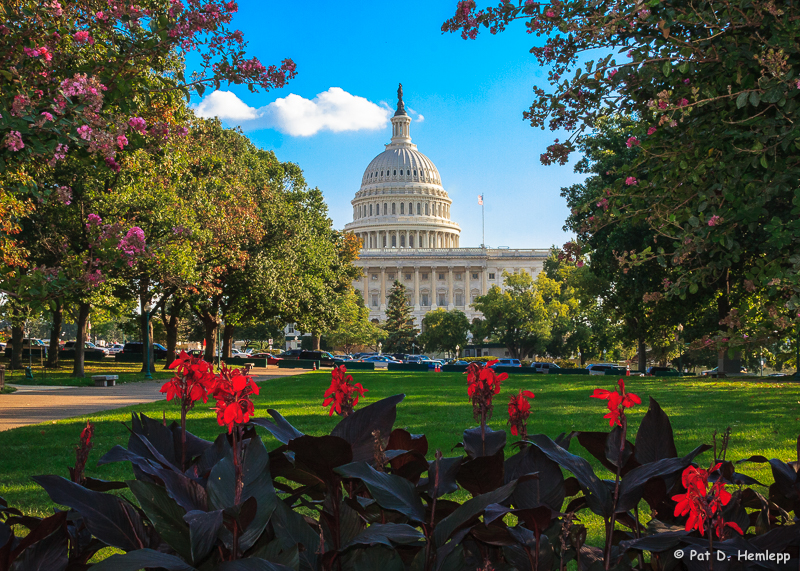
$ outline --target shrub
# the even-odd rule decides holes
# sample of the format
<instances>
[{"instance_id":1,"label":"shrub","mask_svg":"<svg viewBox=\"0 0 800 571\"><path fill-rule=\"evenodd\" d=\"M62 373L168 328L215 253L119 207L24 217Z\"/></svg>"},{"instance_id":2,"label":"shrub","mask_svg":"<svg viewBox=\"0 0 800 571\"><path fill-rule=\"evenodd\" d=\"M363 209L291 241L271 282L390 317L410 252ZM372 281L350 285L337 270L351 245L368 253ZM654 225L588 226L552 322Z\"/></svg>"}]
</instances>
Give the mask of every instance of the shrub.
<instances>
[{"instance_id":1,"label":"shrub","mask_svg":"<svg viewBox=\"0 0 800 571\"><path fill-rule=\"evenodd\" d=\"M721 447L702 444L681 457L676 448L669 418L652 397L632 444L625 410L642 403L620 380L612 390L598 389L590 396L605 402L610 432L568 432L554 438L537 433L514 443L515 452L506 459L507 432L490 430L484 423L503 378L477 363L469 366L468 385L479 427L465 429L459 454L447 458L438 450L429 459L427 438L393 426L402 394L347 412L328 436L305 435L274 410L267 411L271 419L249 417L248 397L252 381L240 374L219 375L209 390L218 401L219 423L227 428L211 443L184 432L178 422L167 424L134 413L127 448L115 446L99 462L132 462L135 480L111 483L86 477L35 476L54 502L71 508L43 519L27 517L0 502L0 569L83 569L97 550L110 546L123 551L89 568L95 571L135 571L142 568L275 571L516 569L523 571L564 569L574 559L580 569L676 569L682 565L674 557L675 549L712 550L734 558L742 551L797 556L800 477L792 464L758 455L735 462L726 459L727 434ZM769 462L774 476L768 499L750 486L760 483L735 471L740 462ZM512 395L509 408L514 433L526 435L533 393ZM607 528L603 547L586 545L586 530L578 518L588 510L604 519ZM583 447L616 477L612 482L599 478L586 460L569 452L570 445ZM461 505L443 497L462 488L472 496ZM281 444L268 452L259 435L262 428ZM78 452L78 465L92 436L85 431ZM649 521L644 521L637 507L642 499L650 506ZM108 492L126 488L137 503ZM698 468L696 458L710 450L714 457ZM26 537L16 538L14 525L29 528ZM714 569L713 558L695 568Z\"/></svg>"}]
</instances>

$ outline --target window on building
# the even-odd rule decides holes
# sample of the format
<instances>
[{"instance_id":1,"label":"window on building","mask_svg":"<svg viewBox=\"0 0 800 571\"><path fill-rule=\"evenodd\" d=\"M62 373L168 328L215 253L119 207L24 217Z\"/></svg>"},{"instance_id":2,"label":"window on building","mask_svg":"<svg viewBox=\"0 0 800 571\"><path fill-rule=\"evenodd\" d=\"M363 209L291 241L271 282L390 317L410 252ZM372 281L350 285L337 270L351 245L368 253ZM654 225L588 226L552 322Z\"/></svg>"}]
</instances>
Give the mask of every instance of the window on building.
<instances>
[{"instance_id":1,"label":"window on building","mask_svg":"<svg viewBox=\"0 0 800 571\"><path fill-rule=\"evenodd\" d=\"M391 241L392 248L397 246L396 241L396 237L397 236L393 235Z\"/></svg>"},{"instance_id":2,"label":"window on building","mask_svg":"<svg viewBox=\"0 0 800 571\"><path fill-rule=\"evenodd\" d=\"M373 206L371 203L369 206L369 215L372 216L373 214Z\"/></svg>"},{"instance_id":3,"label":"window on building","mask_svg":"<svg viewBox=\"0 0 800 571\"><path fill-rule=\"evenodd\" d=\"M397 171L395 169L393 172L393 175L397 176L395 175L397 175Z\"/></svg>"},{"instance_id":4,"label":"window on building","mask_svg":"<svg viewBox=\"0 0 800 571\"><path fill-rule=\"evenodd\" d=\"M428 280L428 273L422 273L421 275L421 279L424 280Z\"/></svg>"},{"instance_id":5,"label":"window on building","mask_svg":"<svg viewBox=\"0 0 800 571\"><path fill-rule=\"evenodd\" d=\"M455 273L455 280L460 281L462 281L462 273L458 272L460 273Z\"/></svg>"},{"instance_id":6,"label":"window on building","mask_svg":"<svg viewBox=\"0 0 800 571\"><path fill-rule=\"evenodd\" d=\"M429 215L430 213L429 209L429 205L430 204L426 203L425 208L425 215Z\"/></svg>"},{"instance_id":7,"label":"window on building","mask_svg":"<svg viewBox=\"0 0 800 571\"><path fill-rule=\"evenodd\" d=\"M394 203L392 203L391 213L394 215L395 213L396 215L396 204Z\"/></svg>"},{"instance_id":8,"label":"window on building","mask_svg":"<svg viewBox=\"0 0 800 571\"><path fill-rule=\"evenodd\" d=\"M471 303L474 303L477 296L474 294L472 294L471 297Z\"/></svg>"},{"instance_id":9,"label":"window on building","mask_svg":"<svg viewBox=\"0 0 800 571\"><path fill-rule=\"evenodd\" d=\"M294 324L289 324L287 327L287 333L295 333L295 331Z\"/></svg>"},{"instance_id":10,"label":"window on building","mask_svg":"<svg viewBox=\"0 0 800 571\"><path fill-rule=\"evenodd\" d=\"M371 297L371 306L375 308L379 308L379 295L377 294L372 294Z\"/></svg>"},{"instance_id":11,"label":"window on building","mask_svg":"<svg viewBox=\"0 0 800 571\"><path fill-rule=\"evenodd\" d=\"M429 297L427 293L423 293L422 295L421 293L421 305L425 307L429 307L430 306L429 301Z\"/></svg>"},{"instance_id":12,"label":"window on building","mask_svg":"<svg viewBox=\"0 0 800 571\"><path fill-rule=\"evenodd\" d=\"M412 215L413 213L413 204L411 203L409 203L409 206L408 211L409 215Z\"/></svg>"},{"instance_id":13,"label":"window on building","mask_svg":"<svg viewBox=\"0 0 800 571\"><path fill-rule=\"evenodd\" d=\"M395 279L395 275L394 273L390 273L388 274L388 278L390 281L394 281Z\"/></svg>"},{"instance_id":14,"label":"window on building","mask_svg":"<svg viewBox=\"0 0 800 571\"><path fill-rule=\"evenodd\" d=\"M409 237L409 247L413 248L414 246L414 236L412 235L410 236Z\"/></svg>"},{"instance_id":15,"label":"window on building","mask_svg":"<svg viewBox=\"0 0 800 571\"><path fill-rule=\"evenodd\" d=\"M479 278L479 274L473 272L472 275L472 279L474 280L478 280Z\"/></svg>"},{"instance_id":16,"label":"window on building","mask_svg":"<svg viewBox=\"0 0 800 571\"><path fill-rule=\"evenodd\" d=\"M405 247L405 235L401 235L400 238L400 245L401 247Z\"/></svg>"},{"instance_id":17,"label":"window on building","mask_svg":"<svg viewBox=\"0 0 800 571\"><path fill-rule=\"evenodd\" d=\"M438 275L438 279L441 280L445 280L445 274L443 273L439 273Z\"/></svg>"},{"instance_id":18,"label":"window on building","mask_svg":"<svg viewBox=\"0 0 800 571\"><path fill-rule=\"evenodd\" d=\"M400 206L400 215L405 214L404 209L404 203L401 203Z\"/></svg>"},{"instance_id":19,"label":"window on building","mask_svg":"<svg viewBox=\"0 0 800 571\"><path fill-rule=\"evenodd\" d=\"M405 280L410 281L411 279L411 275L410 273L406 273L405 276Z\"/></svg>"},{"instance_id":20,"label":"window on building","mask_svg":"<svg viewBox=\"0 0 800 571\"><path fill-rule=\"evenodd\" d=\"M443 307L447 307L446 294L443 293L439 293L438 296L438 306Z\"/></svg>"},{"instance_id":21,"label":"window on building","mask_svg":"<svg viewBox=\"0 0 800 571\"><path fill-rule=\"evenodd\" d=\"M376 274L372 274L371 277L372 280L376 280L377 282L378 278L378 275Z\"/></svg>"},{"instance_id":22,"label":"window on building","mask_svg":"<svg viewBox=\"0 0 800 571\"><path fill-rule=\"evenodd\" d=\"M421 204L419 203L417 203L417 215L421 215Z\"/></svg>"},{"instance_id":23,"label":"window on building","mask_svg":"<svg viewBox=\"0 0 800 571\"><path fill-rule=\"evenodd\" d=\"M386 248L387 244L387 240L386 236L383 236L382 245L383 248Z\"/></svg>"},{"instance_id":24,"label":"window on building","mask_svg":"<svg viewBox=\"0 0 800 571\"><path fill-rule=\"evenodd\" d=\"M489 273L489 277L488 275L489 280L494 280L495 278L495 273Z\"/></svg>"},{"instance_id":25,"label":"window on building","mask_svg":"<svg viewBox=\"0 0 800 571\"><path fill-rule=\"evenodd\" d=\"M460 307L464 305L463 300L463 294L459 293L455 293L455 305Z\"/></svg>"},{"instance_id":26,"label":"window on building","mask_svg":"<svg viewBox=\"0 0 800 571\"><path fill-rule=\"evenodd\" d=\"M386 215L387 215L388 204L386 203L384 203L383 206L383 214Z\"/></svg>"}]
</instances>

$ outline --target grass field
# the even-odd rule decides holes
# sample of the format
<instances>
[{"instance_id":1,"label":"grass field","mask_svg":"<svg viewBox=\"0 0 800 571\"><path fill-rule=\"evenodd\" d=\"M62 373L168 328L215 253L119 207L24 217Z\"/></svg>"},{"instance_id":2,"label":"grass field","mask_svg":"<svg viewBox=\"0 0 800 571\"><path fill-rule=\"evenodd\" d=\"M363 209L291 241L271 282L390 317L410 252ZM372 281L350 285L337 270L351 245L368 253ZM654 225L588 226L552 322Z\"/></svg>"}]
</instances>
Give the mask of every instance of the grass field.
<instances>
[{"instance_id":1,"label":"grass field","mask_svg":"<svg viewBox=\"0 0 800 571\"><path fill-rule=\"evenodd\" d=\"M789 461L797 458L796 441L800 427L800 384L753 380L629 378L626 388L642 397L644 403L630 411L631 430L635 432L646 410L647 396L654 397L671 418L679 454L685 454L702 442L711 443L712 432L733 428L729 460L760 454ZM45 493L29 480L30 474L67 474L67 466L74 465L74 449L82 426L89 420L96 424L95 443L87 469L88 475L105 479L127 479L133 476L127 463L96 467L96 460L115 444L126 445L128 434L122 423L130 421L130 411L142 412L157 418L178 419L178 407L162 401L48 424L29 426L0 433L0 496L29 514L45 514L53 507ZM429 457L437 447L448 457L460 454L450 449L459 442L463 429L475 425L465 389L465 376L454 373L399 373L377 372L354 372L354 378L369 390L359 407L397 393L406 393L406 399L399 406L395 427L407 428L412 433L426 433L430 446ZM604 402L588 398L595 387L612 388L616 377L556 376L510 376L496 400L492 429L504 429L507 418L508 396L522 387L536 392L528 433L543 433L555 438L560 432L608 430ZM267 416L266 408L275 408L303 433L319 435L328 433L338 421L321 406L323 393L330 383L330 372L324 371L261 382L261 395L255 398L256 416ZM201 405L190 414L188 429L203 438L213 439L220 431L209 405ZM765 465L744 464L739 470L767 484L773 480ZM569 450L590 459L600 477L612 478L574 440ZM269 449L277 444L265 431L261 431ZM700 465L711 462L708 452L699 458ZM466 500L465 491L455 497Z\"/></svg>"},{"instance_id":2,"label":"grass field","mask_svg":"<svg viewBox=\"0 0 800 571\"><path fill-rule=\"evenodd\" d=\"M142 367L141 363L117 363L112 358L108 358L103 361L85 361L85 378L76 378L72 376L73 361L62 361L58 369L44 369L38 361L32 361L32 367L33 379L26 379L24 370L8 370L8 360L0 361L6 365L5 382L9 384L28 385L63 386L93 386L92 375L108 374L119 376L118 383L139 382L145 380L144 374L140 372ZM171 372L163 371L164 361L156 362L156 370L153 374L153 379L165 379L171 377Z\"/></svg>"}]
</instances>

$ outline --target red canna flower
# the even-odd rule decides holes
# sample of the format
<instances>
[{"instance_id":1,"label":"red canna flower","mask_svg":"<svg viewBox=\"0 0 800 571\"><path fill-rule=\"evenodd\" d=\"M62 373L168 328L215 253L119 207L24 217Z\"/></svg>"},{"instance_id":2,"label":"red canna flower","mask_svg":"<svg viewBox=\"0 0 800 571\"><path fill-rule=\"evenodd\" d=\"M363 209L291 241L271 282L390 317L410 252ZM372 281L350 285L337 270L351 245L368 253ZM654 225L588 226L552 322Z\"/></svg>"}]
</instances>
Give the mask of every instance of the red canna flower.
<instances>
[{"instance_id":1,"label":"red canna flower","mask_svg":"<svg viewBox=\"0 0 800 571\"><path fill-rule=\"evenodd\" d=\"M354 411L354 407L358 404L359 397L364 395L368 390L362 387L361 383L351 384L353 380L352 375L346 375L346 367L342 365L333 369L332 374L332 381L330 386L323 395L325 399L322 406L330 406L329 417L335 412L346 417Z\"/></svg>"},{"instance_id":2,"label":"red canna flower","mask_svg":"<svg viewBox=\"0 0 800 571\"><path fill-rule=\"evenodd\" d=\"M725 528L729 527L743 535L744 533L735 522L725 522L722 516L722 507L728 504L732 496L725 488L725 484L719 479L709 487L708 479L709 475L720 468L720 462L707 471L689 465L683 472L681 481L687 493L673 496L672 499L677 502L674 513L675 517L689 515L685 527L686 531L697 530L703 537L707 525L714 530L718 538L722 538Z\"/></svg>"},{"instance_id":3,"label":"red canna flower","mask_svg":"<svg viewBox=\"0 0 800 571\"><path fill-rule=\"evenodd\" d=\"M93 446L92 439L94 430L94 426L88 421L86 426L81 432L79 440L79 444L76 448L76 463L74 468L70 466L69 470L72 481L79 484L83 484L85 467L88 461L89 454Z\"/></svg>"},{"instance_id":4,"label":"red canna flower","mask_svg":"<svg viewBox=\"0 0 800 571\"><path fill-rule=\"evenodd\" d=\"M243 374L240 369L228 369L223 362L220 372L216 377L212 395L216 402L217 421L220 426L227 426L230 434L235 424L247 423L254 412L254 406L250 398L251 394L259 395L259 388L251 377Z\"/></svg>"},{"instance_id":5,"label":"red canna flower","mask_svg":"<svg viewBox=\"0 0 800 571\"><path fill-rule=\"evenodd\" d=\"M636 404L641 404L641 398L632 393L626 393L624 380L619 378L618 385L618 390L612 391L596 388L590 398L595 398L609 400L607 405L609 412L603 417L609 419L609 425L612 426L616 425L621 426L625 408L631 408Z\"/></svg>"},{"instance_id":6,"label":"red canna flower","mask_svg":"<svg viewBox=\"0 0 800 571\"><path fill-rule=\"evenodd\" d=\"M527 437L527 420L530 414L531 406L527 399L533 399L535 396L533 392L526 390L520 390L518 395L511 395L508 408L509 414L509 423L511 426L511 431L512 435L520 435L524 441Z\"/></svg>"},{"instance_id":7,"label":"red canna flower","mask_svg":"<svg viewBox=\"0 0 800 571\"><path fill-rule=\"evenodd\" d=\"M182 350L180 355L168 368L177 370L177 374L161 387L160 392L166 393L166 400L178 399L187 410L191 409L195 402L202 399L204 403L208 401L208 393L212 389L215 377L212 370L212 365L199 357L193 357Z\"/></svg>"},{"instance_id":8,"label":"red canna flower","mask_svg":"<svg viewBox=\"0 0 800 571\"><path fill-rule=\"evenodd\" d=\"M473 405L473 411L475 419L484 422L490 418L493 408L492 401L494 396L499 394L502 382L508 378L508 373L502 373L498 374L490 367L500 361L494 360L484 364L477 362L472 362L467 368L466 373L468 377L468 393Z\"/></svg>"}]
</instances>

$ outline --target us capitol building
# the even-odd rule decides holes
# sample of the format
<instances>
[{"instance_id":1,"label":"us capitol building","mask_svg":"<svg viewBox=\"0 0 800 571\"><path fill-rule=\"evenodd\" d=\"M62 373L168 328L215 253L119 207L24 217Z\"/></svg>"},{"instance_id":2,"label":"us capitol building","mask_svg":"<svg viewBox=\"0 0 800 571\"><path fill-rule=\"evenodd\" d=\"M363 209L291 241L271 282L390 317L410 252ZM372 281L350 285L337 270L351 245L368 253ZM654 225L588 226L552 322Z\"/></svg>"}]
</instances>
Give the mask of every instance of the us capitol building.
<instances>
[{"instance_id":1,"label":"us capitol building","mask_svg":"<svg viewBox=\"0 0 800 571\"><path fill-rule=\"evenodd\" d=\"M410 119L405 110L400 85L397 109L392 119L392 138L385 150L370 162L363 176L360 188L351 202L353 207L353 221L345 226L345 231L357 235L363 243L359 258L354 264L363 269L363 277L352 285L362 294L372 320L384 321L387 301L394 281L398 280L404 285L418 327L427 312L438 308L462 310L471 321L481 314L469 306L475 298L486 293L494 285L503 286L502 272L518 273L521 269L534 276L540 271L549 253L548 249L492 249L484 247L460 247L460 226L450 218L451 200L444 188L437 168L410 140Z\"/></svg>"}]
</instances>

